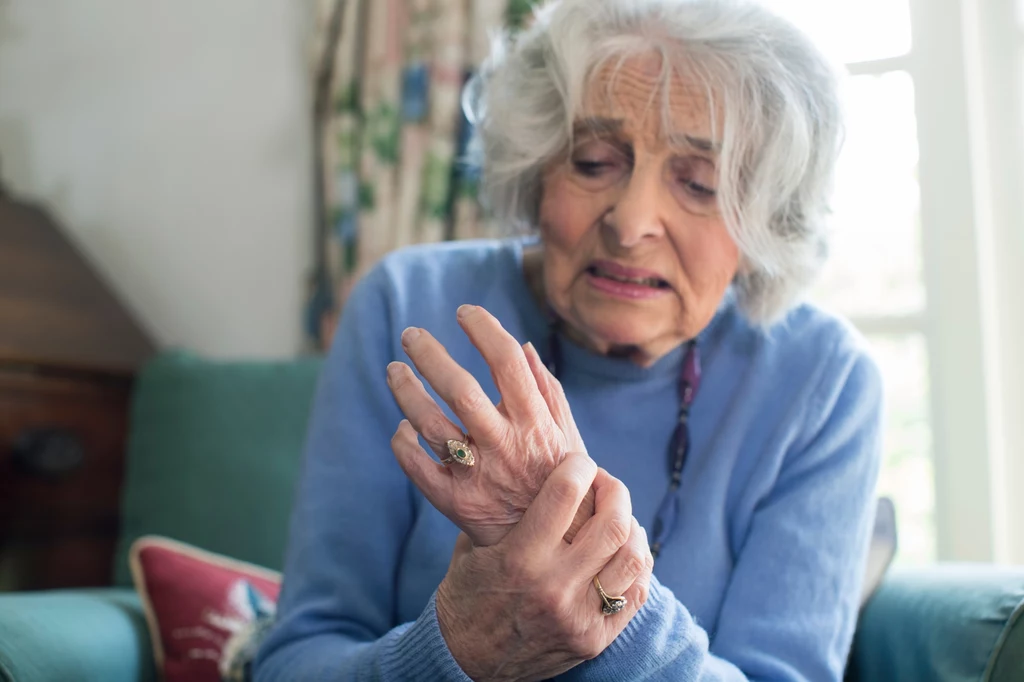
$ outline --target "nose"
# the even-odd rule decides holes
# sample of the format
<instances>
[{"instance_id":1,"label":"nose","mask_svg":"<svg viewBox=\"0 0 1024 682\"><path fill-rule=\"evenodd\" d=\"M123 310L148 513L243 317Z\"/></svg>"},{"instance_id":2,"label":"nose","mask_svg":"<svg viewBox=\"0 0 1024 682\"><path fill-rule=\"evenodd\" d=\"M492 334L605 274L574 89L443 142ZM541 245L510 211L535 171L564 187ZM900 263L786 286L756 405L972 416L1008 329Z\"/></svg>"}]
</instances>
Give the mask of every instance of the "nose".
<instances>
[{"instance_id":1,"label":"nose","mask_svg":"<svg viewBox=\"0 0 1024 682\"><path fill-rule=\"evenodd\" d=\"M630 175L609 210L604 224L607 238L614 240L616 246L623 248L632 248L640 245L644 242L662 237L666 233L660 211L662 191L660 173L652 166L645 168L638 165Z\"/></svg>"}]
</instances>

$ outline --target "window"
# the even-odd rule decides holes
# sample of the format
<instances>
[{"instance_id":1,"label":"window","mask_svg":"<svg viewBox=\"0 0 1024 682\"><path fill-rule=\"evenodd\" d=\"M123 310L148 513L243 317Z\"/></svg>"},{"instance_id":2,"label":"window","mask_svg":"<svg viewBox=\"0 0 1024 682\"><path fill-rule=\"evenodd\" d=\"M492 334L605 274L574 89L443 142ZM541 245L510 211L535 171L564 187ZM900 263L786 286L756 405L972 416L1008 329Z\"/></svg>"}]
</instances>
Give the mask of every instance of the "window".
<instances>
[{"instance_id":1,"label":"window","mask_svg":"<svg viewBox=\"0 0 1024 682\"><path fill-rule=\"evenodd\" d=\"M922 259L918 140L914 78L911 72L911 15L908 0L765 0L771 6L807 31L833 58L845 62L852 75L846 86L847 136L838 168L833 221L832 256L811 299L849 318L866 336L886 382L886 427L883 464L878 492L895 500L899 529L899 563L925 563L936 559L934 480L929 398L929 349L925 324L928 299Z\"/></svg>"},{"instance_id":2,"label":"window","mask_svg":"<svg viewBox=\"0 0 1024 682\"><path fill-rule=\"evenodd\" d=\"M887 433L879 493L895 498L901 543L897 561L915 564L939 559L1024 562L1024 528L1014 521L1024 514L1024 419L1024 363L1018 350L1024 346L1024 310L1018 293L1024 289L1024 198L1024 0L761 0L801 26L850 71L848 137L838 171L833 256L813 298L848 317L868 338L887 384Z\"/></svg>"}]
</instances>

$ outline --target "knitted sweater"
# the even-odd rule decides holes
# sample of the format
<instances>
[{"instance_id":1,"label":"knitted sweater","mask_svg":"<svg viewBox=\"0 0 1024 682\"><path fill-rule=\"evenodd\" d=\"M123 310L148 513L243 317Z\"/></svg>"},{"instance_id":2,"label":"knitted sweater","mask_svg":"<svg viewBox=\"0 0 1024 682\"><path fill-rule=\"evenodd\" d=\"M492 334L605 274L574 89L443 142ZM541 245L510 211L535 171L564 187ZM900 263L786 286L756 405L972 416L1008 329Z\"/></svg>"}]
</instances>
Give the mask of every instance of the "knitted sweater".
<instances>
[{"instance_id":1,"label":"knitted sweater","mask_svg":"<svg viewBox=\"0 0 1024 682\"><path fill-rule=\"evenodd\" d=\"M858 336L845 324L811 306L801 305L768 330L747 324L729 294L698 340L703 360L703 381L690 414L691 448L678 493L678 519L657 560L648 602L602 654L560 676L559 680L840 680L854 629L880 457L882 390L879 374ZM499 397L485 363L456 324L455 311L463 302L484 306L518 339L544 349L549 327L523 279L521 239L414 247L389 255L358 284L347 304L316 395L292 524L277 622L255 662L256 682L363 680L468 680L448 650L437 623L433 594L447 570L458 529L424 500L397 465L388 443L402 416L386 385L386 365L403 357L399 335L406 326L426 327L497 401ZM683 359L681 347L644 369L627 360L598 356L560 337L560 378L591 458L630 488L634 517L650 529L669 485L670 447L678 411L677 381Z\"/></svg>"}]
</instances>

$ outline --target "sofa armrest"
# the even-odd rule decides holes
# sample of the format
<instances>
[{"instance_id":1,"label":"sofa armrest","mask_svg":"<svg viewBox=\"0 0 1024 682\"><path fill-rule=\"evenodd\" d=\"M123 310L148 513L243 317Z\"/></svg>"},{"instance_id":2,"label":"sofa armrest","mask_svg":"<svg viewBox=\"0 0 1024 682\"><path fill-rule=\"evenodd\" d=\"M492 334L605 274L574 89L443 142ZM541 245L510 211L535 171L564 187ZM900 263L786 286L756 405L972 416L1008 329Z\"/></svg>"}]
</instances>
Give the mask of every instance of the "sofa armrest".
<instances>
[{"instance_id":1,"label":"sofa armrest","mask_svg":"<svg viewBox=\"0 0 1024 682\"><path fill-rule=\"evenodd\" d=\"M948 564L919 569L895 571L887 578L861 614L851 658L851 678L862 681L887 680L948 682L970 680L985 682L1014 682L1024 679L1024 567L1005 568L988 565Z\"/></svg>"},{"instance_id":2,"label":"sofa armrest","mask_svg":"<svg viewBox=\"0 0 1024 682\"><path fill-rule=\"evenodd\" d=\"M82 682L151 682L157 679L144 615L136 594L131 589L99 589L95 590L69 590L0 594L0 682L48 682L54 680L74 680Z\"/></svg>"}]
</instances>

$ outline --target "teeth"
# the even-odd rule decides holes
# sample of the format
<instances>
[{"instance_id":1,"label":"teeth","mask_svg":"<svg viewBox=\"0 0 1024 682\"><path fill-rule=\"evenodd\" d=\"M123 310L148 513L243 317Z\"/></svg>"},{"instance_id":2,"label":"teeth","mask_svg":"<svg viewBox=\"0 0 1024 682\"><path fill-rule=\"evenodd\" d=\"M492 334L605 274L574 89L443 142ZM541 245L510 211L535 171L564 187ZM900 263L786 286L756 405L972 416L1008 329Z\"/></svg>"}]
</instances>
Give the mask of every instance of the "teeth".
<instances>
[{"instance_id":1,"label":"teeth","mask_svg":"<svg viewBox=\"0 0 1024 682\"><path fill-rule=\"evenodd\" d=\"M641 285L656 288L660 287L661 281L656 278L629 278L609 273L598 268L594 268L595 272L601 276L616 281Z\"/></svg>"}]
</instances>

